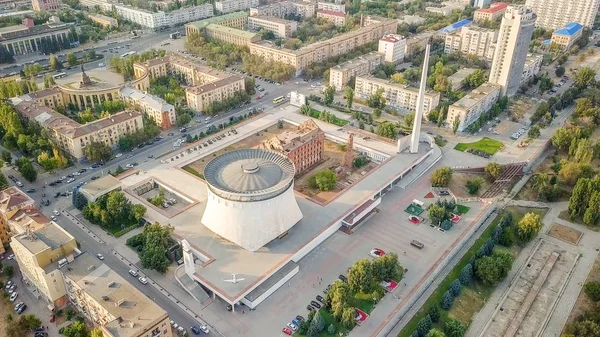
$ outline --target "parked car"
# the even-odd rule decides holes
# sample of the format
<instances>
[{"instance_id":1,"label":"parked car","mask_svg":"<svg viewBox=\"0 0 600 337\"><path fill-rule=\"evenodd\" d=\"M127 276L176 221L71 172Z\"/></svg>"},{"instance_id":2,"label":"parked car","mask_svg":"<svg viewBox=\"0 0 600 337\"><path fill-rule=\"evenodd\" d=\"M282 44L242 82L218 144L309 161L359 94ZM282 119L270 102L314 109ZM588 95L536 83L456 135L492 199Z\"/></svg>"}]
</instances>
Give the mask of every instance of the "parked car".
<instances>
[{"instance_id":1,"label":"parked car","mask_svg":"<svg viewBox=\"0 0 600 337\"><path fill-rule=\"evenodd\" d=\"M100 260L104 260L104 256L102 254L98 253L97 255L96 253L97 258Z\"/></svg>"},{"instance_id":2,"label":"parked car","mask_svg":"<svg viewBox=\"0 0 600 337\"><path fill-rule=\"evenodd\" d=\"M282 331L284 333L288 335L292 335L293 333L291 329L290 331L290 329L286 327L287 328L283 328Z\"/></svg>"},{"instance_id":3,"label":"parked car","mask_svg":"<svg viewBox=\"0 0 600 337\"><path fill-rule=\"evenodd\" d=\"M22 305L17 311L16 310L17 314L21 314L22 313L27 309L27 305L26 304Z\"/></svg>"},{"instance_id":4,"label":"parked car","mask_svg":"<svg viewBox=\"0 0 600 337\"><path fill-rule=\"evenodd\" d=\"M347 282L348 281L346 276L340 274L338 277L338 279L344 282Z\"/></svg>"},{"instance_id":5,"label":"parked car","mask_svg":"<svg viewBox=\"0 0 600 337\"><path fill-rule=\"evenodd\" d=\"M17 304L14 309L16 311L18 311L19 308L24 305L24 302L21 302Z\"/></svg>"},{"instance_id":6,"label":"parked car","mask_svg":"<svg viewBox=\"0 0 600 337\"><path fill-rule=\"evenodd\" d=\"M321 304L313 300L313 301L310 302L311 305L316 308L319 309L321 308Z\"/></svg>"},{"instance_id":7,"label":"parked car","mask_svg":"<svg viewBox=\"0 0 600 337\"><path fill-rule=\"evenodd\" d=\"M311 306L312 305L307 305L306 309L310 311L312 311L316 309Z\"/></svg>"},{"instance_id":8,"label":"parked car","mask_svg":"<svg viewBox=\"0 0 600 337\"><path fill-rule=\"evenodd\" d=\"M287 323L287 327L293 331L294 331L294 332L298 330L298 326L297 326L293 323Z\"/></svg>"},{"instance_id":9,"label":"parked car","mask_svg":"<svg viewBox=\"0 0 600 337\"><path fill-rule=\"evenodd\" d=\"M133 270L129 270L129 274L135 277L138 277L139 273L138 275L138 271L131 269Z\"/></svg>"},{"instance_id":10,"label":"parked car","mask_svg":"<svg viewBox=\"0 0 600 337\"><path fill-rule=\"evenodd\" d=\"M319 302L324 303L325 303L325 301L323 297L319 295L317 295L316 298Z\"/></svg>"},{"instance_id":11,"label":"parked car","mask_svg":"<svg viewBox=\"0 0 600 337\"><path fill-rule=\"evenodd\" d=\"M13 292L10 297L10 302L14 302L18 296L18 293L17 292Z\"/></svg>"},{"instance_id":12,"label":"parked car","mask_svg":"<svg viewBox=\"0 0 600 337\"><path fill-rule=\"evenodd\" d=\"M149 283L148 282L147 279L143 277L139 277L138 279L140 282L141 283L145 285Z\"/></svg>"},{"instance_id":13,"label":"parked car","mask_svg":"<svg viewBox=\"0 0 600 337\"><path fill-rule=\"evenodd\" d=\"M35 191L35 189L31 188L29 189L28 190L27 188L26 193L34 193Z\"/></svg>"}]
</instances>

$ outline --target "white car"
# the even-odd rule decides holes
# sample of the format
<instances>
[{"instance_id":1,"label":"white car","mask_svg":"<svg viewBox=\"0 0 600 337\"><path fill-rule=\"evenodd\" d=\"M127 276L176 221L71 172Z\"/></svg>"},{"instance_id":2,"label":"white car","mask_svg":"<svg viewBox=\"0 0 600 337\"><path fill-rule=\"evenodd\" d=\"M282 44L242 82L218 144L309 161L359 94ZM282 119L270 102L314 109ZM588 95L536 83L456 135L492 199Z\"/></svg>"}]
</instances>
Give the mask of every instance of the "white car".
<instances>
[{"instance_id":1,"label":"white car","mask_svg":"<svg viewBox=\"0 0 600 337\"><path fill-rule=\"evenodd\" d=\"M18 293L17 292L13 292L11 296L10 297L10 302L14 302L18 296Z\"/></svg>"},{"instance_id":2,"label":"white car","mask_svg":"<svg viewBox=\"0 0 600 337\"><path fill-rule=\"evenodd\" d=\"M207 334L210 333L210 330L207 325L200 325L199 327L201 331L202 331Z\"/></svg>"},{"instance_id":3,"label":"white car","mask_svg":"<svg viewBox=\"0 0 600 337\"><path fill-rule=\"evenodd\" d=\"M59 216L60 214L60 212L56 210L54 210L53 213L55 216Z\"/></svg>"},{"instance_id":4,"label":"white car","mask_svg":"<svg viewBox=\"0 0 600 337\"><path fill-rule=\"evenodd\" d=\"M20 181L16 181L15 184L19 187L23 187L23 185Z\"/></svg>"},{"instance_id":5,"label":"white car","mask_svg":"<svg viewBox=\"0 0 600 337\"><path fill-rule=\"evenodd\" d=\"M78 171L76 171L72 173L76 176L80 176L82 174Z\"/></svg>"},{"instance_id":6,"label":"white car","mask_svg":"<svg viewBox=\"0 0 600 337\"><path fill-rule=\"evenodd\" d=\"M119 158L122 156L122 153L119 153L114 157Z\"/></svg>"},{"instance_id":7,"label":"white car","mask_svg":"<svg viewBox=\"0 0 600 337\"><path fill-rule=\"evenodd\" d=\"M298 328L295 324L291 323L287 323L287 327L293 331L297 331L298 329Z\"/></svg>"},{"instance_id":8,"label":"white car","mask_svg":"<svg viewBox=\"0 0 600 337\"><path fill-rule=\"evenodd\" d=\"M126 168L132 168L135 167L131 164L128 164L127 163Z\"/></svg>"},{"instance_id":9,"label":"white car","mask_svg":"<svg viewBox=\"0 0 600 337\"><path fill-rule=\"evenodd\" d=\"M104 260L104 256L102 254L98 253L97 255L96 253L97 258L100 260Z\"/></svg>"},{"instance_id":10,"label":"white car","mask_svg":"<svg viewBox=\"0 0 600 337\"><path fill-rule=\"evenodd\" d=\"M15 259L14 258L14 254L10 254L7 258L9 260Z\"/></svg>"},{"instance_id":11,"label":"white car","mask_svg":"<svg viewBox=\"0 0 600 337\"><path fill-rule=\"evenodd\" d=\"M65 182L70 183L71 183L75 181L75 179L74 178L70 178Z\"/></svg>"},{"instance_id":12,"label":"white car","mask_svg":"<svg viewBox=\"0 0 600 337\"><path fill-rule=\"evenodd\" d=\"M56 216L52 215L51 218L52 221L56 221L57 220Z\"/></svg>"},{"instance_id":13,"label":"white car","mask_svg":"<svg viewBox=\"0 0 600 337\"><path fill-rule=\"evenodd\" d=\"M148 283L147 279L143 277L139 277L138 279L140 282L140 283L144 284L144 285Z\"/></svg>"},{"instance_id":14,"label":"white car","mask_svg":"<svg viewBox=\"0 0 600 337\"><path fill-rule=\"evenodd\" d=\"M129 272L128 270L129 274L135 277L139 276L138 275L138 272L134 270L129 270Z\"/></svg>"}]
</instances>

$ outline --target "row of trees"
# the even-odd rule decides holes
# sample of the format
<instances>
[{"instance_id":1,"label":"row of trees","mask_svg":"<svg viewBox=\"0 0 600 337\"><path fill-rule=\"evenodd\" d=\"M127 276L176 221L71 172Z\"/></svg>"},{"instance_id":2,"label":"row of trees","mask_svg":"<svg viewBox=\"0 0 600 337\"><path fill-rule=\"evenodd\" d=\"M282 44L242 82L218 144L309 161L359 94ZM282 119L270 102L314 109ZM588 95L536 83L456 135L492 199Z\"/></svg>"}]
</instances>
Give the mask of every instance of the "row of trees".
<instances>
[{"instance_id":1,"label":"row of trees","mask_svg":"<svg viewBox=\"0 0 600 337\"><path fill-rule=\"evenodd\" d=\"M231 109L236 108L240 106L245 103L250 102L250 96L244 91L237 91L231 96L225 99L218 101L214 101L208 104L204 109L204 113L209 115L213 115L217 114L222 111L227 111Z\"/></svg>"},{"instance_id":2,"label":"row of trees","mask_svg":"<svg viewBox=\"0 0 600 337\"><path fill-rule=\"evenodd\" d=\"M127 199L122 191L114 191L100 197L94 202L88 202L83 206L82 211L83 216L89 221L102 227L114 229L115 228L124 229L131 226L135 226L139 224L146 212L146 207L138 204L133 204ZM78 202L75 207L82 206Z\"/></svg>"},{"instance_id":3,"label":"row of trees","mask_svg":"<svg viewBox=\"0 0 600 337\"><path fill-rule=\"evenodd\" d=\"M132 237L127 240L126 244L138 252L143 267L155 270L163 274L167 269L170 263L167 253L168 248L172 243L171 236L174 230L171 225L163 226L156 222L155 223L145 226L144 230L139 234Z\"/></svg>"},{"instance_id":4,"label":"row of trees","mask_svg":"<svg viewBox=\"0 0 600 337\"><path fill-rule=\"evenodd\" d=\"M160 57L164 57L166 53L165 50L159 50L151 49L147 51L142 53L137 53L126 58L115 57L111 57L108 63L110 68L116 72L122 75L126 81L133 79L134 72L133 71L133 63L138 62L144 62L150 59Z\"/></svg>"},{"instance_id":5,"label":"row of trees","mask_svg":"<svg viewBox=\"0 0 600 337\"><path fill-rule=\"evenodd\" d=\"M160 129L153 120L144 115L144 125L143 129L124 135L119 139L119 149L122 151L131 151L135 147L139 145L155 138L160 134Z\"/></svg>"}]
</instances>

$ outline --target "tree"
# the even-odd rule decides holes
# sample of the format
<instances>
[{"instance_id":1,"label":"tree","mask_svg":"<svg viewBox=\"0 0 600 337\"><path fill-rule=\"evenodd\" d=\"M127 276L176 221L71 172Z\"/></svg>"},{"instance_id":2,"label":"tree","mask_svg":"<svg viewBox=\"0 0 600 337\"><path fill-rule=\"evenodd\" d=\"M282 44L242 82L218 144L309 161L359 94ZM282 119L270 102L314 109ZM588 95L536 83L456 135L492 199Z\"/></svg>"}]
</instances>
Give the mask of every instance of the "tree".
<instances>
[{"instance_id":1,"label":"tree","mask_svg":"<svg viewBox=\"0 0 600 337\"><path fill-rule=\"evenodd\" d=\"M458 297L456 296L460 295L461 289L461 282L457 279L456 279L451 283L449 291L453 297Z\"/></svg>"},{"instance_id":2,"label":"tree","mask_svg":"<svg viewBox=\"0 0 600 337\"><path fill-rule=\"evenodd\" d=\"M438 323L440 318L440 313L437 305L435 304L434 304L429 308L428 312L428 316L429 315L431 319L434 324Z\"/></svg>"},{"instance_id":3,"label":"tree","mask_svg":"<svg viewBox=\"0 0 600 337\"><path fill-rule=\"evenodd\" d=\"M56 84L54 77L50 74L46 74L45 78L44 79L44 88L48 89L49 88L50 88Z\"/></svg>"},{"instance_id":4,"label":"tree","mask_svg":"<svg viewBox=\"0 0 600 337\"><path fill-rule=\"evenodd\" d=\"M592 68L588 67L583 67L576 71L575 75L574 76L574 80L577 87L581 89L585 88L590 87L595 83L595 72Z\"/></svg>"},{"instance_id":5,"label":"tree","mask_svg":"<svg viewBox=\"0 0 600 337\"><path fill-rule=\"evenodd\" d=\"M384 92L385 92L383 88L380 88L367 99L367 105L372 108L376 108L383 109L385 108L386 100L383 96Z\"/></svg>"},{"instance_id":6,"label":"tree","mask_svg":"<svg viewBox=\"0 0 600 337\"><path fill-rule=\"evenodd\" d=\"M449 319L445 321L445 325L444 330L447 337L464 337L466 330L465 326L460 321L455 319L449 318Z\"/></svg>"},{"instance_id":7,"label":"tree","mask_svg":"<svg viewBox=\"0 0 600 337\"><path fill-rule=\"evenodd\" d=\"M10 152L6 150L3 150L1 155L1 159L6 163L11 163L12 161L12 156Z\"/></svg>"},{"instance_id":8,"label":"tree","mask_svg":"<svg viewBox=\"0 0 600 337\"><path fill-rule=\"evenodd\" d=\"M518 234L521 239L526 241L530 239L534 236L538 234L542 227L543 226L541 216L533 212L529 212L520 220L517 226Z\"/></svg>"},{"instance_id":9,"label":"tree","mask_svg":"<svg viewBox=\"0 0 600 337\"><path fill-rule=\"evenodd\" d=\"M411 112L404 116L404 120L403 120L405 128L412 128L415 118L415 112Z\"/></svg>"},{"instance_id":10,"label":"tree","mask_svg":"<svg viewBox=\"0 0 600 337\"><path fill-rule=\"evenodd\" d=\"M72 53L68 53L70 54L67 54L67 63L71 66L77 65L78 61L77 57Z\"/></svg>"},{"instance_id":11,"label":"tree","mask_svg":"<svg viewBox=\"0 0 600 337\"><path fill-rule=\"evenodd\" d=\"M397 137L398 133L398 125L387 121L378 124L375 133L383 137L394 139Z\"/></svg>"},{"instance_id":12,"label":"tree","mask_svg":"<svg viewBox=\"0 0 600 337\"><path fill-rule=\"evenodd\" d=\"M550 180L551 180L550 176L546 173L541 173L534 176L532 184L532 189L537 192L537 197L539 200L539 198L550 186Z\"/></svg>"},{"instance_id":13,"label":"tree","mask_svg":"<svg viewBox=\"0 0 600 337\"><path fill-rule=\"evenodd\" d=\"M394 279L399 279L402 277L402 273L403 269L400 265L398 259L398 255L392 252L388 253L382 257L375 259L372 263L372 270L375 281L388 281Z\"/></svg>"},{"instance_id":14,"label":"tree","mask_svg":"<svg viewBox=\"0 0 600 337\"><path fill-rule=\"evenodd\" d=\"M88 161L92 163L96 163L102 161L107 161L111 158L112 154L111 148L101 142L93 141L84 148L84 153L87 157Z\"/></svg>"},{"instance_id":15,"label":"tree","mask_svg":"<svg viewBox=\"0 0 600 337\"><path fill-rule=\"evenodd\" d=\"M572 192L571 196L569 200L569 204L568 208L571 219L581 218L586 210L593 191L591 180L587 178L583 178L578 180Z\"/></svg>"},{"instance_id":16,"label":"tree","mask_svg":"<svg viewBox=\"0 0 600 337\"><path fill-rule=\"evenodd\" d=\"M528 137L533 139L537 138L541 135L540 128L539 126L535 125L534 125L529 129L528 133Z\"/></svg>"},{"instance_id":17,"label":"tree","mask_svg":"<svg viewBox=\"0 0 600 337\"><path fill-rule=\"evenodd\" d=\"M326 169L319 172L318 172L314 175L316 184L319 190L322 191L327 191L331 190L336 187L335 186L337 182L337 177L334 172L328 169Z\"/></svg>"},{"instance_id":18,"label":"tree","mask_svg":"<svg viewBox=\"0 0 600 337\"><path fill-rule=\"evenodd\" d=\"M27 181L32 182L36 181L37 177L37 172L31 162L24 157L22 157L17 163L18 170L19 172Z\"/></svg>"},{"instance_id":19,"label":"tree","mask_svg":"<svg viewBox=\"0 0 600 337\"><path fill-rule=\"evenodd\" d=\"M466 265L465 265L461 271L459 275L459 281L460 281L462 285L467 286L469 285L472 279L473 273L473 268L471 264L470 263Z\"/></svg>"},{"instance_id":20,"label":"tree","mask_svg":"<svg viewBox=\"0 0 600 337\"><path fill-rule=\"evenodd\" d=\"M334 282L331 286L327 294L327 301L329 301L331 312L334 318L339 321L342 319L343 311L348 305L351 295L350 289L348 284L344 282ZM354 320L355 315L351 318Z\"/></svg>"},{"instance_id":21,"label":"tree","mask_svg":"<svg viewBox=\"0 0 600 337\"><path fill-rule=\"evenodd\" d=\"M311 327L314 326L318 333L324 330L325 326L325 322L319 311L317 310L311 322Z\"/></svg>"},{"instance_id":22,"label":"tree","mask_svg":"<svg viewBox=\"0 0 600 337\"><path fill-rule=\"evenodd\" d=\"M447 166L439 168L435 170L430 179L431 185L434 187L447 187L452 177L453 173L452 169L448 166Z\"/></svg>"},{"instance_id":23,"label":"tree","mask_svg":"<svg viewBox=\"0 0 600 337\"><path fill-rule=\"evenodd\" d=\"M78 320L63 329L63 333L62 334L66 337L86 337L90 334L84 322Z\"/></svg>"},{"instance_id":24,"label":"tree","mask_svg":"<svg viewBox=\"0 0 600 337\"><path fill-rule=\"evenodd\" d=\"M446 337L444 333L444 332L441 331L437 329L431 329L427 335L427 337Z\"/></svg>"},{"instance_id":25,"label":"tree","mask_svg":"<svg viewBox=\"0 0 600 337\"><path fill-rule=\"evenodd\" d=\"M588 282L584 285L584 291L587 296L593 301L596 302L600 301L600 282L592 281Z\"/></svg>"},{"instance_id":26,"label":"tree","mask_svg":"<svg viewBox=\"0 0 600 337\"><path fill-rule=\"evenodd\" d=\"M50 54L49 57L49 68L52 70L59 70L63 68L63 64L58 60L54 54Z\"/></svg>"},{"instance_id":27,"label":"tree","mask_svg":"<svg viewBox=\"0 0 600 337\"><path fill-rule=\"evenodd\" d=\"M300 107L300 113L304 115L308 115L310 114L312 110L310 106L307 104L305 104Z\"/></svg>"},{"instance_id":28,"label":"tree","mask_svg":"<svg viewBox=\"0 0 600 337\"><path fill-rule=\"evenodd\" d=\"M571 329L574 336L579 337L600 337L600 325L593 321L585 319L587 320L578 321L573 324Z\"/></svg>"},{"instance_id":29,"label":"tree","mask_svg":"<svg viewBox=\"0 0 600 337\"><path fill-rule=\"evenodd\" d=\"M455 118L453 122L453 134L456 134L460 125L460 121L459 118Z\"/></svg>"},{"instance_id":30,"label":"tree","mask_svg":"<svg viewBox=\"0 0 600 337\"><path fill-rule=\"evenodd\" d=\"M503 171L503 169L501 165L495 162L490 162L492 163L489 163L485 166L484 171L487 177L491 180L495 180L499 178Z\"/></svg>"},{"instance_id":31,"label":"tree","mask_svg":"<svg viewBox=\"0 0 600 337\"><path fill-rule=\"evenodd\" d=\"M506 276L512 265L514 258L509 252L494 252L489 256L483 256L475 261L475 275L483 282L487 285L495 285Z\"/></svg>"},{"instance_id":32,"label":"tree","mask_svg":"<svg viewBox=\"0 0 600 337\"><path fill-rule=\"evenodd\" d=\"M92 48L88 50L85 55L88 62L91 61L95 60L96 56L96 52L95 49Z\"/></svg>"},{"instance_id":33,"label":"tree","mask_svg":"<svg viewBox=\"0 0 600 337\"><path fill-rule=\"evenodd\" d=\"M90 333L90 337L103 337L103 331L98 328L93 328Z\"/></svg>"},{"instance_id":34,"label":"tree","mask_svg":"<svg viewBox=\"0 0 600 337\"><path fill-rule=\"evenodd\" d=\"M440 304L441 308L448 311L452 307L453 303L453 298L449 291L446 291L443 295L440 301Z\"/></svg>"},{"instance_id":35,"label":"tree","mask_svg":"<svg viewBox=\"0 0 600 337\"><path fill-rule=\"evenodd\" d=\"M381 117L382 111L382 110L378 108L374 108L376 109L373 109L373 113L374 119L379 119Z\"/></svg>"},{"instance_id":36,"label":"tree","mask_svg":"<svg viewBox=\"0 0 600 337\"><path fill-rule=\"evenodd\" d=\"M333 102L334 100L335 88L329 84L324 91L324 97L323 101L326 106L330 106Z\"/></svg>"},{"instance_id":37,"label":"tree","mask_svg":"<svg viewBox=\"0 0 600 337\"><path fill-rule=\"evenodd\" d=\"M466 186L469 193L469 194L474 195L478 192L483 182L483 179L478 177L472 180L467 181Z\"/></svg>"},{"instance_id":38,"label":"tree","mask_svg":"<svg viewBox=\"0 0 600 337\"><path fill-rule=\"evenodd\" d=\"M565 68L562 66L560 66L556 68L555 73L557 77L562 77L565 73Z\"/></svg>"},{"instance_id":39,"label":"tree","mask_svg":"<svg viewBox=\"0 0 600 337\"><path fill-rule=\"evenodd\" d=\"M14 270L13 272L13 267L9 265L3 267L3 274L9 278L10 278L13 276Z\"/></svg>"},{"instance_id":40,"label":"tree","mask_svg":"<svg viewBox=\"0 0 600 337\"><path fill-rule=\"evenodd\" d=\"M327 329L328 334L333 335L336 333L336 328L334 324L330 324Z\"/></svg>"},{"instance_id":41,"label":"tree","mask_svg":"<svg viewBox=\"0 0 600 337\"><path fill-rule=\"evenodd\" d=\"M421 319L417 324L417 332L418 330L420 336L426 336L431 329L432 327L432 323L431 318L427 315Z\"/></svg>"},{"instance_id":42,"label":"tree","mask_svg":"<svg viewBox=\"0 0 600 337\"><path fill-rule=\"evenodd\" d=\"M483 70L479 69L477 69L472 73L465 78L464 81L465 86L466 86L471 89L477 88L485 82L486 78L485 78Z\"/></svg>"},{"instance_id":43,"label":"tree","mask_svg":"<svg viewBox=\"0 0 600 337\"><path fill-rule=\"evenodd\" d=\"M356 319L355 321L356 315L356 311L354 308L350 307L345 307L342 314L341 321L341 322L345 328L350 329L356 324Z\"/></svg>"},{"instance_id":44,"label":"tree","mask_svg":"<svg viewBox=\"0 0 600 337\"><path fill-rule=\"evenodd\" d=\"M591 226L596 226L600 218L600 192L595 190L589 200L588 206L584 213L583 220L584 224Z\"/></svg>"},{"instance_id":45,"label":"tree","mask_svg":"<svg viewBox=\"0 0 600 337\"><path fill-rule=\"evenodd\" d=\"M346 104L349 109L353 108L352 107L354 95L354 91L351 87L347 86L345 89L345 94L344 96L346 100Z\"/></svg>"},{"instance_id":46,"label":"tree","mask_svg":"<svg viewBox=\"0 0 600 337\"><path fill-rule=\"evenodd\" d=\"M4 174L0 172L0 189L4 189L8 187L8 182Z\"/></svg>"},{"instance_id":47,"label":"tree","mask_svg":"<svg viewBox=\"0 0 600 337\"><path fill-rule=\"evenodd\" d=\"M358 292L367 293L371 292L374 286L375 282L373 278L373 268L370 261L367 259L362 259L355 262L348 272L348 282L350 289L354 292Z\"/></svg>"},{"instance_id":48,"label":"tree","mask_svg":"<svg viewBox=\"0 0 600 337\"><path fill-rule=\"evenodd\" d=\"M430 218L433 225L440 225L443 221L447 219L448 213L446 209L443 205L433 204L428 207L428 214Z\"/></svg>"}]
</instances>

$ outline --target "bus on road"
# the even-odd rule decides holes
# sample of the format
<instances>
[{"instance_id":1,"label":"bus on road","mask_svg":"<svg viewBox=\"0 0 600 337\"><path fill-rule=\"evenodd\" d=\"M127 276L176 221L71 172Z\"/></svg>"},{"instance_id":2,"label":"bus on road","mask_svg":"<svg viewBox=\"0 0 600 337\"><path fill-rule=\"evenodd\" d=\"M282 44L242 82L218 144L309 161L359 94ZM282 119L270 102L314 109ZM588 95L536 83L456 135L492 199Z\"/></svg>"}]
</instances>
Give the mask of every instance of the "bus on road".
<instances>
[{"instance_id":1,"label":"bus on road","mask_svg":"<svg viewBox=\"0 0 600 337\"><path fill-rule=\"evenodd\" d=\"M68 75L64 72L61 72L52 76L54 77L52 78L56 79L63 78L67 76Z\"/></svg>"},{"instance_id":2,"label":"bus on road","mask_svg":"<svg viewBox=\"0 0 600 337\"><path fill-rule=\"evenodd\" d=\"M125 58L132 55L136 54L136 51L131 51L127 52L121 55L121 58Z\"/></svg>"},{"instance_id":3,"label":"bus on road","mask_svg":"<svg viewBox=\"0 0 600 337\"><path fill-rule=\"evenodd\" d=\"M274 99L273 100L273 104L278 104L284 101L285 100L284 96L280 96Z\"/></svg>"}]
</instances>

